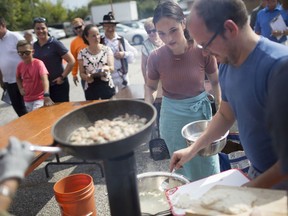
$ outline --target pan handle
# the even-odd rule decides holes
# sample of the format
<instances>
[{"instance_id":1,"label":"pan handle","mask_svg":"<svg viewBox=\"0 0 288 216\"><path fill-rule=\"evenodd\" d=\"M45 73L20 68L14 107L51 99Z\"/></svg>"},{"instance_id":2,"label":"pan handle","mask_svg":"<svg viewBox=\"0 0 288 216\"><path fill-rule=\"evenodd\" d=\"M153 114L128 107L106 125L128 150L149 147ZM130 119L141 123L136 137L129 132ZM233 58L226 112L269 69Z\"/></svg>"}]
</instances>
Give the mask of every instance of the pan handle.
<instances>
[{"instance_id":1,"label":"pan handle","mask_svg":"<svg viewBox=\"0 0 288 216\"><path fill-rule=\"evenodd\" d=\"M32 145L32 143L29 147L30 150L36 152L34 151L38 151L48 153L58 153L62 152L62 149L60 147L54 146L56 147L52 146L48 146Z\"/></svg>"}]
</instances>

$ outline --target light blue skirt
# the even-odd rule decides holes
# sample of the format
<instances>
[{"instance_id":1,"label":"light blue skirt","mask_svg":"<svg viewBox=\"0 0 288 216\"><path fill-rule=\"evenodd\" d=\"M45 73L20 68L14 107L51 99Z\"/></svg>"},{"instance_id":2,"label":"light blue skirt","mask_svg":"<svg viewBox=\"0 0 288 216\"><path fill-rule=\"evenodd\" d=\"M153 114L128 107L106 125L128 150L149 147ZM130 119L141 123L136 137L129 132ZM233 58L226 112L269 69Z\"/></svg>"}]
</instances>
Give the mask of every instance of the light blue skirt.
<instances>
[{"instance_id":1,"label":"light blue skirt","mask_svg":"<svg viewBox=\"0 0 288 216\"><path fill-rule=\"evenodd\" d=\"M186 141L181 134L181 130L183 126L191 122L199 120L212 119L212 112L210 102L207 97L207 93L204 92L193 98L184 99L180 100L170 99L166 97L162 96L162 103L160 117L160 135L165 141L167 145L170 155L172 156L173 152L187 147ZM183 168L178 170L178 173L183 175L191 181L194 181L220 172L220 168L218 154L213 156L207 157L196 156L190 161L184 164Z\"/></svg>"}]
</instances>

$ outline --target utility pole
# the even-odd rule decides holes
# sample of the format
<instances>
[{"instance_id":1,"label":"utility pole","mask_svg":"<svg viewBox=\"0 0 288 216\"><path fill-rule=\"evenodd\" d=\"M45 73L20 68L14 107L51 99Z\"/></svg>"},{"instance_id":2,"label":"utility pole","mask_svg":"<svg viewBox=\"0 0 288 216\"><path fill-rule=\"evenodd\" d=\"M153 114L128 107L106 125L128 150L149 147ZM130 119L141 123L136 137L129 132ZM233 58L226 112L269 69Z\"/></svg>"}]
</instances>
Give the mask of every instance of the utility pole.
<instances>
[{"instance_id":1,"label":"utility pole","mask_svg":"<svg viewBox=\"0 0 288 216\"><path fill-rule=\"evenodd\" d=\"M108 0L110 1L111 9L111 11L114 17L115 17L113 6L112 0Z\"/></svg>"},{"instance_id":2,"label":"utility pole","mask_svg":"<svg viewBox=\"0 0 288 216\"><path fill-rule=\"evenodd\" d=\"M33 0L30 0L30 5L32 13L32 17L34 17L34 4Z\"/></svg>"}]
</instances>

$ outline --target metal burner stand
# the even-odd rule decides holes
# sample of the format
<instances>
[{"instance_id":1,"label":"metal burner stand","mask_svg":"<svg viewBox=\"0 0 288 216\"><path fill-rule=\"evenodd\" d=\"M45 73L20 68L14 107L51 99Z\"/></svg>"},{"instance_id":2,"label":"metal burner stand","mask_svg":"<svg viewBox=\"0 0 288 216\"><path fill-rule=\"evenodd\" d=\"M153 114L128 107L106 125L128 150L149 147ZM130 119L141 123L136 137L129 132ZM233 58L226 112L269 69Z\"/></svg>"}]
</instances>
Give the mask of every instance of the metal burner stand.
<instances>
[{"instance_id":1,"label":"metal burner stand","mask_svg":"<svg viewBox=\"0 0 288 216\"><path fill-rule=\"evenodd\" d=\"M121 216L125 215L130 216L140 216L141 214L137 183L136 172L136 164L135 160L134 151L126 155L111 159L107 160L104 160L104 171L106 180L106 184L108 192L109 203L110 207L111 215L116 216Z\"/></svg>"}]
</instances>

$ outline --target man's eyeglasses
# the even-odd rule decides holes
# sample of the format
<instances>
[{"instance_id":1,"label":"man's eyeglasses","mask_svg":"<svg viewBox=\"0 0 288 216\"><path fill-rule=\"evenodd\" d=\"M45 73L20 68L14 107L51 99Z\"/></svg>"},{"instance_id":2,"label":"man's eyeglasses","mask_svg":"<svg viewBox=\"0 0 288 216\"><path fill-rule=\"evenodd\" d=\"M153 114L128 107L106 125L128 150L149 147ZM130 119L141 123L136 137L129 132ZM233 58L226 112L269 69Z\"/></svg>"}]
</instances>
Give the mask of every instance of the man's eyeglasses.
<instances>
[{"instance_id":1,"label":"man's eyeglasses","mask_svg":"<svg viewBox=\"0 0 288 216\"><path fill-rule=\"evenodd\" d=\"M74 30L77 30L82 28L82 25L76 27L74 27Z\"/></svg>"},{"instance_id":2,"label":"man's eyeglasses","mask_svg":"<svg viewBox=\"0 0 288 216\"><path fill-rule=\"evenodd\" d=\"M18 51L18 54L21 56L25 56L23 55L27 56L30 55L32 51L28 50L29 51Z\"/></svg>"},{"instance_id":3,"label":"man's eyeglasses","mask_svg":"<svg viewBox=\"0 0 288 216\"><path fill-rule=\"evenodd\" d=\"M214 34L206 44L204 45L197 44L197 46L199 49L206 50L208 46L212 43L219 33L218 32L217 30Z\"/></svg>"},{"instance_id":4,"label":"man's eyeglasses","mask_svg":"<svg viewBox=\"0 0 288 216\"><path fill-rule=\"evenodd\" d=\"M146 34L156 33L158 31L156 29L153 29L145 31L148 33Z\"/></svg>"},{"instance_id":5,"label":"man's eyeglasses","mask_svg":"<svg viewBox=\"0 0 288 216\"><path fill-rule=\"evenodd\" d=\"M36 23L46 23L46 18L40 17L36 17L38 18L34 18L33 22Z\"/></svg>"}]
</instances>

